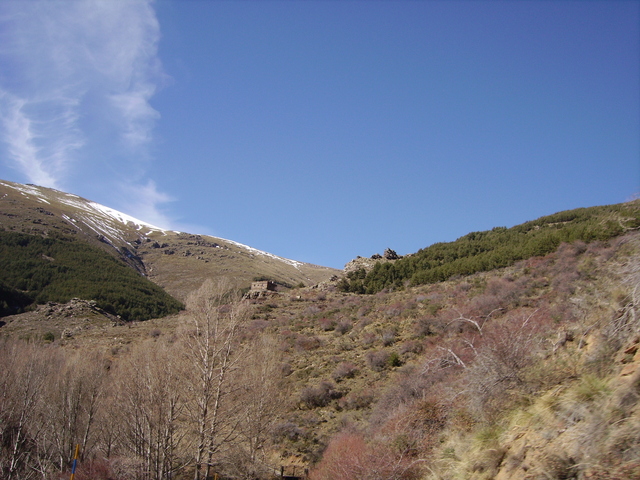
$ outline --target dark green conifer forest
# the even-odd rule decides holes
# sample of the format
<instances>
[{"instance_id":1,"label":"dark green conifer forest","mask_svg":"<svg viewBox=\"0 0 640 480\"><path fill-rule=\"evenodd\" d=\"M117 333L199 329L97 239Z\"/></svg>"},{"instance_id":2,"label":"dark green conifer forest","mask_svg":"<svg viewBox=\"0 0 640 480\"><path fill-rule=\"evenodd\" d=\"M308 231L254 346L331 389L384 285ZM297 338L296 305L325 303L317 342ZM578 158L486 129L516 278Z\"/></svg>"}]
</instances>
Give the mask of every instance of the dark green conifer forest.
<instances>
[{"instance_id":1,"label":"dark green conifer forest","mask_svg":"<svg viewBox=\"0 0 640 480\"><path fill-rule=\"evenodd\" d=\"M155 318L178 312L182 308L182 304L170 296L155 284L107 253L82 242L60 238L49 238L0 230L0 316L21 313L33 306L49 302L65 303L73 297L96 301L98 307L127 321Z\"/></svg>"}]
</instances>

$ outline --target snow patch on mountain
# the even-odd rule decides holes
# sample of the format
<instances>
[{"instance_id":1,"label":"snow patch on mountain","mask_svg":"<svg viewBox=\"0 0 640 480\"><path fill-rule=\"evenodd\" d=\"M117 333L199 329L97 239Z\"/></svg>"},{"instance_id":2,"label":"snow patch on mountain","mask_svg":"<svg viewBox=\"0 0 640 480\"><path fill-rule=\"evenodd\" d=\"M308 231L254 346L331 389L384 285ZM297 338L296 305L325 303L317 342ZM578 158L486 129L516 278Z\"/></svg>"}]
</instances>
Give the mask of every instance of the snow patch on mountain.
<instances>
[{"instance_id":1,"label":"snow patch on mountain","mask_svg":"<svg viewBox=\"0 0 640 480\"><path fill-rule=\"evenodd\" d=\"M26 184L28 185L16 184L9 184L4 182L0 182L0 185L7 187L12 188L20 192L24 195L27 196L31 195L37 197L38 200L46 203L50 203L44 194L39 190L37 186Z\"/></svg>"},{"instance_id":2,"label":"snow patch on mountain","mask_svg":"<svg viewBox=\"0 0 640 480\"><path fill-rule=\"evenodd\" d=\"M24 195L34 197L39 201L50 204L54 201L70 206L77 210L77 214L73 215L77 220L65 214L61 217L78 229L82 230L77 219L81 219L82 223L96 234L104 236L110 243L115 240L124 243L129 243L122 235L122 231L112 222L135 228L140 234L145 235L153 231L161 232L166 235L169 231L146 222L109 207L86 200L76 195L47 188L44 193L38 186L7 183L0 181L0 185L12 188L19 191ZM280 261L299 269L305 263L281 257L231 240L219 238L218 239L248 251L252 255L259 255ZM56 193L55 198L51 198L51 191ZM177 231L173 233L182 233Z\"/></svg>"},{"instance_id":3,"label":"snow patch on mountain","mask_svg":"<svg viewBox=\"0 0 640 480\"><path fill-rule=\"evenodd\" d=\"M293 266L298 269L304 264L298 261L293 260L282 257L250 247L246 245L233 241L225 239L221 239L228 243L232 244L236 246L247 250L251 253L256 255L260 255L275 259L283 262Z\"/></svg>"},{"instance_id":4,"label":"snow patch on mountain","mask_svg":"<svg viewBox=\"0 0 640 480\"><path fill-rule=\"evenodd\" d=\"M126 241L122 238L120 229L109 224L115 220L117 223L134 228L142 233L148 233L152 231L166 232L166 230L148 223L109 207L93 202L84 200L76 196L69 196L70 198L63 198L59 199L60 202L73 207L89 214L83 217L83 221L91 228L95 231L117 239L121 241ZM96 219L103 219L106 221L96 221Z\"/></svg>"},{"instance_id":5,"label":"snow patch on mountain","mask_svg":"<svg viewBox=\"0 0 640 480\"><path fill-rule=\"evenodd\" d=\"M133 224L137 230L141 230L144 228L162 232L166 232L166 230L128 215L106 206L92 202L88 204L97 211L117 220L125 225Z\"/></svg>"}]
</instances>

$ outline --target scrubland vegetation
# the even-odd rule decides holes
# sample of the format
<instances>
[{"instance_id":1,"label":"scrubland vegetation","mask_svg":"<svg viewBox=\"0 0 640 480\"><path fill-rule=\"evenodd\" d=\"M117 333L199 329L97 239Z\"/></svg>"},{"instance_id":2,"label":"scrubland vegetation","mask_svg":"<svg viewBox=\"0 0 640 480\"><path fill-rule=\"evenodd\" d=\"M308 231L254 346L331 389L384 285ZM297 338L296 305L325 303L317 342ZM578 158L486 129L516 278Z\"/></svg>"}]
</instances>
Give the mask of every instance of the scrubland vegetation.
<instances>
[{"instance_id":1,"label":"scrubland vegetation","mask_svg":"<svg viewBox=\"0 0 640 480\"><path fill-rule=\"evenodd\" d=\"M640 211L636 201L625 204L577 209L551 215L510 228L496 227L489 231L470 233L454 242L435 244L416 253L392 263L378 263L369 273L363 269L350 272L340 284L342 291L371 294L390 288L401 288L408 284L413 286L444 281L456 275L469 275L476 272L487 271L512 265L517 261L550 253L556 250L561 243L603 241L622 234L626 231L640 227Z\"/></svg>"},{"instance_id":2,"label":"scrubland vegetation","mask_svg":"<svg viewBox=\"0 0 640 480\"><path fill-rule=\"evenodd\" d=\"M43 343L4 339L0 349L3 371L0 377L0 478L67 478L75 444L81 444L82 457L76 480L199 478L220 474L219 478L268 479L281 473L306 472L311 480L566 479L640 479L640 236L629 204L614 215L594 223L619 234L563 239L552 252L541 251L493 270L454 275L443 281L420 285L403 284L367 295L344 292L335 284L295 289L243 302L226 285L207 283L190 297L185 313L149 331L136 324L123 327L132 340L114 347L107 342L93 345L91 354L80 338ZM569 219L545 217L540 230Z\"/></svg>"}]
</instances>

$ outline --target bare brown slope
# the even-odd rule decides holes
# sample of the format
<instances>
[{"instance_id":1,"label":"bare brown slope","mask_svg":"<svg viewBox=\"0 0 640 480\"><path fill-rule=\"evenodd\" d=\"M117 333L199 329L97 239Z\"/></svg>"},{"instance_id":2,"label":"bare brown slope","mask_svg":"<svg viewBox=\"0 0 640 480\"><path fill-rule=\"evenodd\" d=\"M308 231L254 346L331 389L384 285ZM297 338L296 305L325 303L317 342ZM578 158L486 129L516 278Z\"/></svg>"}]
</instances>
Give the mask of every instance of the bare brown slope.
<instances>
[{"instance_id":1,"label":"bare brown slope","mask_svg":"<svg viewBox=\"0 0 640 480\"><path fill-rule=\"evenodd\" d=\"M153 232L147 237L152 241L146 241L139 245L136 252L143 261L150 279L164 288L169 293L177 298L184 300L188 294L199 287L204 279L223 276L233 279L241 287L247 287L255 277L264 277L293 286L302 283L307 286L326 281L339 272L338 270L284 259L225 240L207 236L173 232Z\"/></svg>"}]
</instances>

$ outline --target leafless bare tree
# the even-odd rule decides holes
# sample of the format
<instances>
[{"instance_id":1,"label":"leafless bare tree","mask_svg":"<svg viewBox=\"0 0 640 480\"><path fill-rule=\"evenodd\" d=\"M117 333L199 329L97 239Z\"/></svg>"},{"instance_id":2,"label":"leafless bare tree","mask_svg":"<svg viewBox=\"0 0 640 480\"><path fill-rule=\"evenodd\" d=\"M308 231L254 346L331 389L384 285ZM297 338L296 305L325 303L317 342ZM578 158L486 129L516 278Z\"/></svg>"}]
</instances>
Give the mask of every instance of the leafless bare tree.
<instances>
[{"instance_id":1,"label":"leafless bare tree","mask_svg":"<svg viewBox=\"0 0 640 480\"><path fill-rule=\"evenodd\" d=\"M237 419L231 403L233 388L231 380L243 352L238 342L248 308L228 280L219 280L218 282L208 281L198 290L190 296L187 302L187 321L181 333L186 372L187 391L189 395L188 412L192 424L195 430L194 463L195 469L194 480L209 476L216 455L224 444L237 436Z\"/></svg>"},{"instance_id":2,"label":"leafless bare tree","mask_svg":"<svg viewBox=\"0 0 640 480\"><path fill-rule=\"evenodd\" d=\"M39 467L36 448L43 430L38 418L40 410L42 393L45 387L45 381L50 369L46 349L18 341L3 341L0 347L0 405L0 476L7 480L16 478L27 479L33 478L39 474L45 475L46 471Z\"/></svg>"},{"instance_id":3,"label":"leafless bare tree","mask_svg":"<svg viewBox=\"0 0 640 480\"><path fill-rule=\"evenodd\" d=\"M135 347L128 358L121 361L116 373L118 379L116 400L118 409L117 415L112 415L112 421L120 422L121 442L125 452L137 459L137 478L156 480L170 478L183 464L180 459L180 451L185 435L185 428L180 420L185 407L185 396L182 372L175 358L177 353L174 349L158 342L146 342Z\"/></svg>"},{"instance_id":4,"label":"leafless bare tree","mask_svg":"<svg viewBox=\"0 0 640 480\"><path fill-rule=\"evenodd\" d=\"M478 413L491 416L506 400L508 391L517 391L524 388L529 388L525 376L526 368L530 366L540 352L543 344L544 331L537 320L538 310L522 312L512 318L507 318L499 325L493 325L490 331L484 333L482 347L473 351L477 354L472 365L465 370L468 388L467 393Z\"/></svg>"},{"instance_id":5,"label":"leafless bare tree","mask_svg":"<svg viewBox=\"0 0 640 480\"><path fill-rule=\"evenodd\" d=\"M92 449L93 432L103 390L103 384L107 373L102 354L83 351L71 354L58 350L55 355L50 356L49 363L54 373L49 376L43 396L43 419L56 461L57 467L62 470L71 464L76 445L80 445L82 456L90 456Z\"/></svg>"},{"instance_id":6,"label":"leafless bare tree","mask_svg":"<svg viewBox=\"0 0 640 480\"><path fill-rule=\"evenodd\" d=\"M234 450L233 463L235 474L247 479L263 478L273 472L273 466L269 466L267 459L267 448L272 426L276 423L284 408L285 401L282 380L281 353L276 340L268 335L263 335L253 339L242 359L240 368L234 377L234 383L238 385L235 400L237 404L239 442Z\"/></svg>"}]
</instances>

